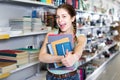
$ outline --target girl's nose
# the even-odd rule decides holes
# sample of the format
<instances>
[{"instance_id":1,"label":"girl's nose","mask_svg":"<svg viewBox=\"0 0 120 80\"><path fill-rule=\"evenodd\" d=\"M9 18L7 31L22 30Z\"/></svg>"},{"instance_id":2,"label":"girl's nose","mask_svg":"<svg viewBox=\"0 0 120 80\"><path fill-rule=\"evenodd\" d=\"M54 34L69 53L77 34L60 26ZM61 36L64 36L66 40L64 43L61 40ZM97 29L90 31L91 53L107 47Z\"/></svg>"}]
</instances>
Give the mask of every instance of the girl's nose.
<instances>
[{"instance_id":1,"label":"girl's nose","mask_svg":"<svg viewBox=\"0 0 120 80\"><path fill-rule=\"evenodd\" d=\"M59 18L58 21L61 22L62 20L62 18Z\"/></svg>"}]
</instances>

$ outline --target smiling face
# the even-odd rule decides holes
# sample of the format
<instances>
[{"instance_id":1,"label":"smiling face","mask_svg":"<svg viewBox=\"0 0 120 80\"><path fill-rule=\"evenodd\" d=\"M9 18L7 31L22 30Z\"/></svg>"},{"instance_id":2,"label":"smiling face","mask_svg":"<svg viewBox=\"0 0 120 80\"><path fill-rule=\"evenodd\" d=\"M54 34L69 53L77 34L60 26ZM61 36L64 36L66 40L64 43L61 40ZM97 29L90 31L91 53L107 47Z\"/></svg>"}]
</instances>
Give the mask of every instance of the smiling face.
<instances>
[{"instance_id":1,"label":"smiling face","mask_svg":"<svg viewBox=\"0 0 120 80\"><path fill-rule=\"evenodd\" d=\"M59 8L58 10L57 8L56 15L56 21L61 31L64 32L71 33L69 32L73 31L73 27L72 23L75 19L75 17L71 17L69 13L67 12L68 11L63 8Z\"/></svg>"}]
</instances>

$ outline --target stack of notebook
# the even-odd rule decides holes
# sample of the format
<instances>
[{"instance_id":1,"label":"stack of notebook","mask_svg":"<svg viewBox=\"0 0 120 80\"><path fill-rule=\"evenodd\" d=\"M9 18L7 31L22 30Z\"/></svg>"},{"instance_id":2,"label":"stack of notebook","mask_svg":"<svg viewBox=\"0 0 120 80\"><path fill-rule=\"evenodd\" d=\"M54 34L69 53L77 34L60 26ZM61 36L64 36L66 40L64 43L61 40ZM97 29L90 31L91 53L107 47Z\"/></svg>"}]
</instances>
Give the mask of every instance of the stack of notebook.
<instances>
[{"instance_id":1,"label":"stack of notebook","mask_svg":"<svg viewBox=\"0 0 120 80\"><path fill-rule=\"evenodd\" d=\"M35 49L25 48L20 48L16 50L27 51L29 55L28 57L29 61L29 63L37 61L39 61L38 57L39 55L39 49Z\"/></svg>"},{"instance_id":2,"label":"stack of notebook","mask_svg":"<svg viewBox=\"0 0 120 80\"><path fill-rule=\"evenodd\" d=\"M14 19L10 19L9 22L9 26L10 26L12 31L20 31L27 32L31 32L31 28L32 30L31 25L32 25L31 22L32 22L31 18L23 17L25 18Z\"/></svg>"},{"instance_id":3,"label":"stack of notebook","mask_svg":"<svg viewBox=\"0 0 120 80\"><path fill-rule=\"evenodd\" d=\"M47 43L48 53L50 53L52 55L65 56L66 52L66 50L71 51L73 50L73 39L71 34L50 34L48 37L48 45ZM66 67L61 63L50 63L49 66L49 68L54 69L71 69L74 67Z\"/></svg>"},{"instance_id":4,"label":"stack of notebook","mask_svg":"<svg viewBox=\"0 0 120 80\"><path fill-rule=\"evenodd\" d=\"M16 50L0 50L0 62L16 62L17 66L20 66L25 64L28 63L28 53L24 51Z\"/></svg>"},{"instance_id":5,"label":"stack of notebook","mask_svg":"<svg viewBox=\"0 0 120 80\"><path fill-rule=\"evenodd\" d=\"M12 71L13 69L14 71L17 67L16 62L2 62L1 60L0 65L0 74L8 73Z\"/></svg>"}]
</instances>

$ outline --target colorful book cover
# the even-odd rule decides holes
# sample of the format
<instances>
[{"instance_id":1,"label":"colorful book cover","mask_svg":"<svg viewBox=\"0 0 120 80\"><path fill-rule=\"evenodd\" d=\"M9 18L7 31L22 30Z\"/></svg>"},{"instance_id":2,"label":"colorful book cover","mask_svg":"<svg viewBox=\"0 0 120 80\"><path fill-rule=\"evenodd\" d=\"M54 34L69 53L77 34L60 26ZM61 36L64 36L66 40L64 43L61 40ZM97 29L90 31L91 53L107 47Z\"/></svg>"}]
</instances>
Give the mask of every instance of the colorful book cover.
<instances>
[{"instance_id":1,"label":"colorful book cover","mask_svg":"<svg viewBox=\"0 0 120 80\"><path fill-rule=\"evenodd\" d=\"M0 59L0 62L16 62L17 64L17 61L15 60L10 60L4 59Z\"/></svg>"},{"instance_id":2,"label":"colorful book cover","mask_svg":"<svg viewBox=\"0 0 120 80\"><path fill-rule=\"evenodd\" d=\"M71 43L69 42L64 42L66 43L61 43L56 45L57 54L61 56L65 55L66 54L66 50L67 50L69 51L67 52L72 51Z\"/></svg>"},{"instance_id":3,"label":"colorful book cover","mask_svg":"<svg viewBox=\"0 0 120 80\"><path fill-rule=\"evenodd\" d=\"M46 0L47 5L48 4L52 4L52 0Z\"/></svg>"},{"instance_id":4,"label":"colorful book cover","mask_svg":"<svg viewBox=\"0 0 120 80\"><path fill-rule=\"evenodd\" d=\"M56 48L56 44L64 43L65 42L69 42L69 39L67 38L62 38L62 39L54 41L55 42L51 42L52 47L54 54L54 55L58 55L57 52ZM57 63L58 66L62 66L62 64L61 63Z\"/></svg>"},{"instance_id":5,"label":"colorful book cover","mask_svg":"<svg viewBox=\"0 0 120 80\"><path fill-rule=\"evenodd\" d=\"M19 48L15 50L26 51L30 54L37 53L39 53L39 49L35 49L27 48Z\"/></svg>"},{"instance_id":6,"label":"colorful book cover","mask_svg":"<svg viewBox=\"0 0 120 80\"><path fill-rule=\"evenodd\" d=\"M46 0L40 0L40 2L42 2L46 3Z\"/></svg>"},{"instance_id":7,"label":"colorful book cover","mask_svg":"<svg viewBox=\"0 0 120 80\"><path fill-rule=\"evenodd\" d=\"M52 50L52 46L49 42L47 45L47 50L49 54L54 55L53 48ZM54 63L49 63L49 67L48 65L49 68L54 67L54 68L58 65L56 63L52 64Z\"/></svg>"},{"instance_id":8,"label":"colorful book cover","mask_svg":"<svg viewBox=\"0 0 120 80\"><path fill-rule=\"evenodd\" d=\"M72 49L74 47L73 42L73 38L72 34L50 34L48 37L48 43L50 43L57 40L64 38L69 38L70 43L71 41Z\"/></svg>"},{"instance_id":9,"label":"colorful book cover","mask_svg":"<svg viewBox=\"0 0 120 80\"><path fill-rule=\"evenodd\" d=\"M48 53L52 54L50 55L54 55L54 54L51 43L48 43L47 45L47 49Z\"/></svg>"},{"instance_id":10,"label":"colorful book cover","mask_svg":"<svg viewBox=\"0 0 120 80\"><path fill-rule=\"evenodd\" d=\"M9 56L15 57L20 56L28 55L28 53L24 51L16 50L0 50L0 55Z\"/></svg>"},{"instance_id":11,"label":"colorful book cover","mask_svg":"<svg viewBox=\"0 0 120 80\"><path fill-rule=\"evenodd\" d=\"M64 56L66 54L66 50L71 51L73 50L71 46L71 43L69 42L63 42L65 43L56 44L57 55L62 56ZM63 67L65 66L61 63L58 64L54 67L58 68Z\"/></svg>"},{"instance_id":12,"label":"colorful book cover","mask_svg":"<svg viewBox=\"0 0 120 80\"><path fill-rule=\"evenodd\" d=\"M52 47L54 54L55 55L59 55L57 54L56 45L58 44L66 42L69 42L69 39L67 38L62 38L62 39L54 41L55 42L51 42Z\"/></svg>"},{"instance_id":13,"label":"colorful book cover","mask_svg":"<svg viewBox=\"0 0 120 80\"><path fill-rule=\"evenodd\" d=\"M72 0L66 0L66 3L72 5Z\"/></svg>"},{"instance_id":14,"label":"colorful book cover","mask_svg":"<svg viewBox=\"0 0 120 80\"><path fill-rule=\"evenodd\" d=\"M76 5L76 0L72 0L72 5L75 9Z\"/></svg>"},{"instance_id":15,"label":"colorful book cover","mask_svg":"<svg viewBox=\"0 0 120 80\"><path fill-rule=\"evenodd\" d=\"M5 56L0 55L0 59L13 60L17 60L25 58L28 58L28 56L20 56L19 58L17 57Z\"/></svg>"},{"instance_id":16,"label":"colorful book cover","mask_svg":"<svg viewBox=\"0 0 120 80\"><path fill-rule=\"evenodd\" d=\"M62 43L61 44L57 44L56 46L57 54L60 56L64 56L65 55L65 51Z\"/></svg>"}]
</instances>

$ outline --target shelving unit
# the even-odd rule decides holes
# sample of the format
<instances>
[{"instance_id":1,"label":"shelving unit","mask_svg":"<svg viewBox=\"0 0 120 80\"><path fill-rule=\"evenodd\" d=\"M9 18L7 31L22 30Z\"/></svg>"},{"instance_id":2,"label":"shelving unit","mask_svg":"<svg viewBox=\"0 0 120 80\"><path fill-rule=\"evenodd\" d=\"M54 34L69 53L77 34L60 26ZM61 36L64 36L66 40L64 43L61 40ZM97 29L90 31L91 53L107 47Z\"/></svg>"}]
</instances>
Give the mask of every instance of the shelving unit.
<instances>
[{"instance_id":1,"label":"shelving unit","mask_svg":"<svg viewBox=\"0 0 120 80\"><path fill-rule=\"evenodd\" d=\"M0 38L0 47L1 51L3 49L10 49L25 48L29 46L34 46L32 47L37 48L39 49L45 36L48 32L48 30L40 30L42 31L23 32L25 33L21 32L17 32L17 33L13 31L8 34L10 36L6 39L2 38L1 40ZM25 15L22 12L25 12L23 11L28 10L28 12L31 12L32 7L38 7L42 6L43 7L54 8L56 7L50 4L48 6L47 4L35 1L18 0L2 0L0 1L0 5L2 8L2 4L5 8L5 9L0 8L1 12L2 10L4 11L0 13L1 14L4 16L1 18L5 17L5 19L3 19L4 23L9 21L6 20L8 19L16 17L14 18L20 18ZM10 72L10 76L9 76L6 78L2 80L25 80L30 77L36 75L38 72L39 74L40 69L40 65L41 65L43 64L38 61L36 61L34 62L25 64ZM9 11L9 15L4 15L4 12L5 14L7 10L11 9L11 11ZM15 13L17 15L14 15L14 12L17 11L18 13L22 13L23 14L19 14ZM6 8L6 6L11 6L8 8Z\"/></svg>"},{"instance_id":2,"label":"shelving unit","mask_svg":"<svg viewBox=\"0 0 120 80\"><path fill-rule=\"evenodd\" d=\"M96 50L96 51L92 57L88 58L85 62L85 63L80 64L81 67L82 65L87 63L94 59L98 56L102 54L104 51L109 51L107 50L116 45L116 42L112 43L111 45L107 45L107 46L100 50Z\"/></svg>"},{"instance_id":3,"label":"shelving unit","mask_svg":"<svg viewBox=\"0 0 120 80\"><path fill-rule=\"evenodd\" d=\"M106 67L108 63L114 58L116 57L114 56L116 56L120 53L118 52L115 53L111 55L113 56L109 56L111 57L106 61L98 68L89 76L85 79L88 80L96 80L97 77L104 71L105 67L105 65Z\"/></svg>"},{"instance_id":4,"label":"shelving unit","mask_svg":"<svg viewBox=\"0 0 120 80\"><path fill-rule=\"evenodd\" d=\"M109 62L111 62L119 52L114 52L111 54L112 53L108 50L111 48L117 44L117 43L113 41L111 45L110 43L109 45L105 43L107 39L113 40L111 39L113 39L112 36L111 37L109 30L110 32L110 25L109 23L105 25L102 24L102 27L100 23L96 24L94 25L96 26L92 26L92 25L87 23L87 19L86 22L83 23L85 24L79 23L83 21L81 19L85 20L83 19L85 18L81 16L85 13L88 13L92 15L94 14L103 15L100 13L101 14L97 13L93 13L91 14L92 13L76 10L77 11L78 11L77 22L78 27L77 29L80 34L82 34L82 33L86 35L88 38L88 42L86 46L86 49L84 49L88 52L86 53L85 51L85 55L83 52L83 56L81 60L80 58L79 66L80 65L78 70L80 70L80 75L83 79L81 80L98 80L96 79L99 75L100 77L101 72L102 72ZM101 31L99 32L103 34L103 35L99 37L97 31ZM93 51L92 53L91 49L92 51L92 47L95 47L96 48L95 52ZM104 53L105 51L107 55L108 53L108 57L105 57ZM97 60L99 60L98 63L97 62ZM103 46L100 45L102 44ZM97 49L96 47L97 45ZM98 47L99 45L99 49ZM94 63L95 61L96 63Z\"/></svg>"},{"instance_id":5,"label":"shelving unit","mask_svg":"<svg viewBox=\"0 0 120 80\"><path fill-rule=\"evenodd\" d=\"M94 60L99 59L100 56L103 56L103 52L111 53L109 51L110 47L111 48L117 44L116 42L112 42L112 44L107 45L99 49L97 49L92 55L94 56L87 55L90 57L87 57L85 61L80 61L80 68L79 66L80 70L82 67L83 69L86 68L87 64L89 67L91 62L92 63ZM97 66L97 70L96 68L94 71L91 72L93 73L87 74L87 70L86 69L86 73L85 73L87 77L84 79L82 80L98 80L96 79L99 75L100 76L101 73L107 65L119 52L116 52L112 54L108 54L111 56L107 59L108 58L103 58L107 60L104 61L100 63L102 64L93 64L95 63L92 64ZM100 38L95 38L93 41L91 36L91 39L90 37L91 41L85 46L89 46L92 47L90 46L96 44L97 45L101 45L99 44L104 42L105 43L107 38L108 38L112 39L112 35L111 37L108 32L107 35L105 33L104 37ZM107 28L111 28L107 26L105 27L106 26L101 27L89 26L86 27L84 26L80 28L78 28L78 30L81 34L82 32L87 30L88 28L91 32L92 34L95 34L93 33L92 32L95 32L93 31L96 30L97 27L99 30L102 30L102 28L106 29ZM98 65L99 65L101 66L98 67ZM84 73L83 74L84 76Z\"/></svg>"}]
</instances>

